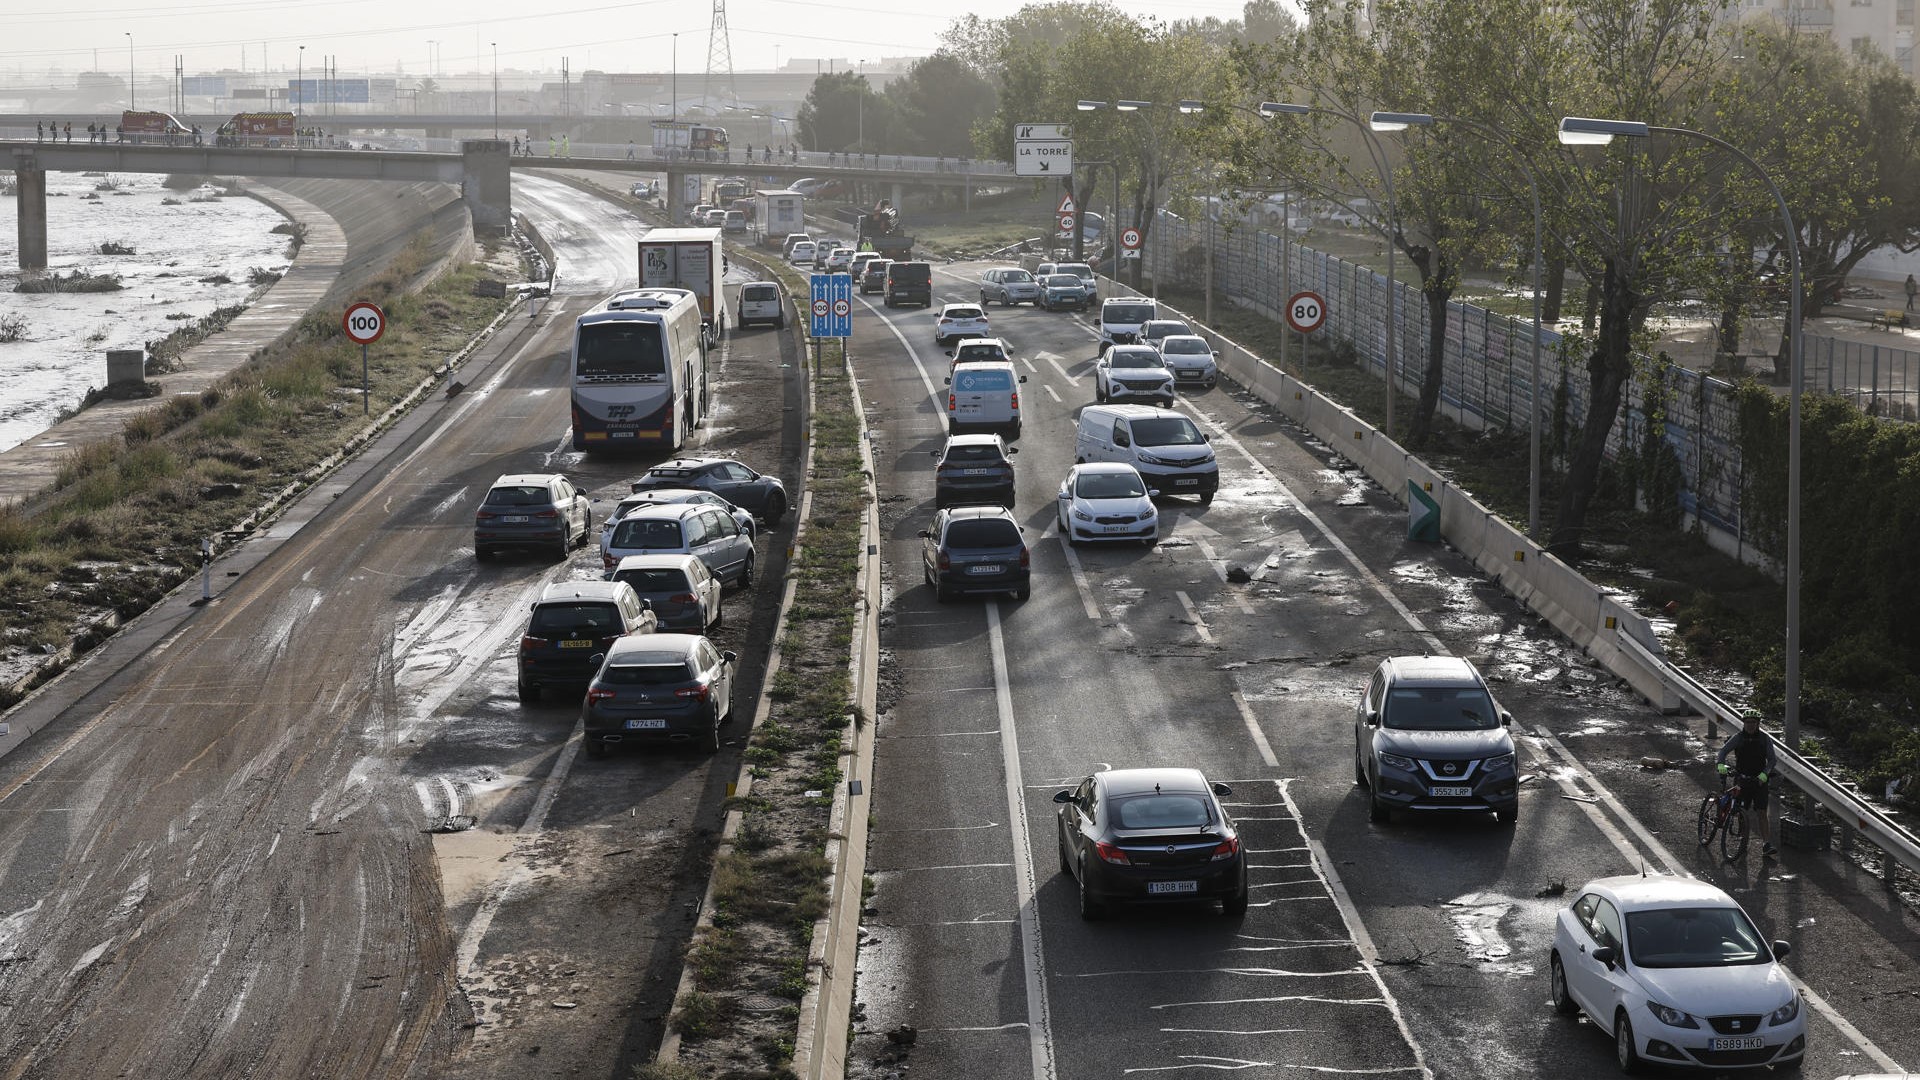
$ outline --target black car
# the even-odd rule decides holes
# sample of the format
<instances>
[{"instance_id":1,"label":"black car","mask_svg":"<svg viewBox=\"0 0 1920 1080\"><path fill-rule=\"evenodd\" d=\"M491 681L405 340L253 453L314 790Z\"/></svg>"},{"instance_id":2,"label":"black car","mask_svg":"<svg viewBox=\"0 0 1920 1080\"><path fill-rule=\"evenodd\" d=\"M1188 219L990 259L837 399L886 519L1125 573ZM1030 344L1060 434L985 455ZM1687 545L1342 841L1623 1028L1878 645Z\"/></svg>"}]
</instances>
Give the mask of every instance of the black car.
<instances>
[{"instance_id":1,"label":"black car","mask_svg":"<svg viewBox=\"0 0 1920 1080\"><path fill-rule=\"evenodd\" d=\"M943 603L960 594L1009 593L1019 601L1030 597L1030 552L1009 510L999 506L971 506L937 511L931 528L918 532L923 541L923 572L926 583L934 588L938 600Z\"/></svg>"},{"instance_id":2,"label":"black car","mask_svg":"<svg viewBox=\"0 0 1920 1080\"><path fill-rule=\"evenodd\" d=\"M1009 448L997 434L964 434L949 436L943 449L929 452L937 461L935 479L935 506L944 507L974 503L993 504L1011 508L1015 500L1015 476L1011 455L1018 452L1017 448Z\"/></svg>"},{"instance_id":3,"label":"black car","mask_svg":"<svg viewBox=\"0 0 1920 1080\"><path fill-rule=\"evenodd\" d=\"M777 526L789 506L789 501L783 484L778 478L757 472L735 460L728 458L679 458L666 461L652 468L641 478L630 485L633 493L664 488L689 488L709 491Z\"/></svg>"},{"instance_id":4,"label":"black car","mask_svg":"<svg viewBox=\"0 0 1920 1080\"><path fill-rule=\"evenodd\" d=\"M589 757L600 757L612 743L690 744L708 752L718 751L720 730L730 717L737 654L719 650L704 636L689 634L654 634L615 643L586 692L583 711L585 749Z\"/></svg>"},{"instance_id":5,"label":"black car","mask_svg":"<svg viewBox=\"0 0 1920 1080\"><path fill-rule=\"evenodd\" d=\"M543 691L558 686L580 686L591 680L614 643L627 635L652 635L658 620L627 583L615 581L566 581L549 584L531 607L531 615L518 647L518 698L527 704L538 700Z\"/></svg>"},{"instance_id":6,"label":"black car","mask_svg":"<svg viewBox=\"0 0 1920 1080\"><path fill-rule=\"evenodd\" d=\"M930 306L932 300L931 267L929 263L918 261L898 261L889 263L883 291L884 306L891 307L907 304L917 304L923 307Z\"/></svg>"},{"instance_id":7,"label":"black car","mask_svg":"<svg viewBox=\"0 0 1920 1080\"><path fill-rule=\"evenodd\" d=\"M1227 917L1244 916L1248 905L1248 879L1244 852L1236 829L1217 799L1232 794L1225 784L1209 783L1200 771L1181 767L1108 770L1088 777L1072 790L1056 792L1060 868L1077 881L1081 917L1091 920L1103 916L1111 905L1220 901Z\"/></svg>"}]
</instances>

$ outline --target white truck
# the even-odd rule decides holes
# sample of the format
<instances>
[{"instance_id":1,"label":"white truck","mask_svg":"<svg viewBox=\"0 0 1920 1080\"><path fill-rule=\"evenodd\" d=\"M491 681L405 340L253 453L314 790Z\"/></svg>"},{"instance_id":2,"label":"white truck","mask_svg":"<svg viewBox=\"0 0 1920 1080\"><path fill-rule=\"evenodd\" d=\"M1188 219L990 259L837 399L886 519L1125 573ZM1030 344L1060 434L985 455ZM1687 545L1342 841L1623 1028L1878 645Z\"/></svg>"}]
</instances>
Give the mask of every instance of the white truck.
<instances>
[{"instance_id":1,"label":"white truck","mask_svg":"<svg viewBox=\"0 0 1920 1080\"><path fill-rule=\"evenodd\" d=\"M725 292L722 285L726 264L722 244L722 230L718 228L655 228L638 240L639 285L643 288L662 287L684 289L694 293L702 314L702 327L710 346L717 344L728 320Z\"/></svg>"},{"instance_id":2,"label":"white truck","mask_svg":"<svg viewBox=\"0 0 1920 1080\"><path fill-rule=\"evenodd\" d=\"M804 215L804 195L790 190L763 190L756 193L761 203L758 215L762 246L777 246L788 234L805 232Z\"/></svg>"}]
</instances>

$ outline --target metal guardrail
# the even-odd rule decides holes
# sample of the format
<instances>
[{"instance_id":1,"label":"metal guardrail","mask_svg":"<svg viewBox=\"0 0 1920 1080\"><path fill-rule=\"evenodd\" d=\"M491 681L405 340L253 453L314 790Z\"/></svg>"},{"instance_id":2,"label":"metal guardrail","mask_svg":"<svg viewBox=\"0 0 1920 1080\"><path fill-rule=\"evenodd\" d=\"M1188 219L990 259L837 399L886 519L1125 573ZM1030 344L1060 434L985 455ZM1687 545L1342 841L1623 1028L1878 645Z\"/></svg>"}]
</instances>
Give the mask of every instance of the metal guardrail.
<instances>
[{"instance_id":1,"label":"metal guardrail","mask_svg":"<svg viewBox=\"0 0 1920 1080\"><path fill-rule=\"evenodd\" d=\"M1782 775L1837 819L1840 825L1874 843L1892 859L1913 873L1920 873L1920 838L1877 807L1833 779L1799 753L1770 735L1774 740L1777 761ZM1711 722L1739 723L1738 712L1691 676L1645 648L1641 643L1621 634L1622 648L1664 679L1678 697ZM1885 875L1891 880L1891 866Z\"/></svg>"}]
</instances>

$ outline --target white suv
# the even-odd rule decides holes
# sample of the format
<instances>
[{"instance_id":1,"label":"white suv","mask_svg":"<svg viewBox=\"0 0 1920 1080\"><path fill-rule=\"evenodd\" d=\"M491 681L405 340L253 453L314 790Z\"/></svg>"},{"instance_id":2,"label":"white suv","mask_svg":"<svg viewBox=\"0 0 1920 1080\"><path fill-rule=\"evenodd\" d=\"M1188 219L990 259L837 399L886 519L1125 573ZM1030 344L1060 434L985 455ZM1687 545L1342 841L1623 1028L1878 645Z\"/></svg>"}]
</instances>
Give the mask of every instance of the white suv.
<instances>
[{"instance_id":1,"label":"white suv","mask_svg":"<svg viewBox=\"0 0 1920 1080\"><path fill-rule=\"evenodd\" d=\"M1146 400L1170 409L1175 397L1173 374L1165 367L1158 350L1146 345L1118 345L1106 351L1097 359L1094 373L1096 401Z\"/></svg>"},{"instance_id":2,"label":"white suv","mask_svg":"<svg viewBox=\"0 0 1920 1080\"><path fill-rule=\"evenodd\" d=\"M983 338L989 336L991 332L988 318L981 306L962 303L945 304L937 319L935 329L935 344L943 346L951 341L969 338Z\"/></svg>"}]
</instances>

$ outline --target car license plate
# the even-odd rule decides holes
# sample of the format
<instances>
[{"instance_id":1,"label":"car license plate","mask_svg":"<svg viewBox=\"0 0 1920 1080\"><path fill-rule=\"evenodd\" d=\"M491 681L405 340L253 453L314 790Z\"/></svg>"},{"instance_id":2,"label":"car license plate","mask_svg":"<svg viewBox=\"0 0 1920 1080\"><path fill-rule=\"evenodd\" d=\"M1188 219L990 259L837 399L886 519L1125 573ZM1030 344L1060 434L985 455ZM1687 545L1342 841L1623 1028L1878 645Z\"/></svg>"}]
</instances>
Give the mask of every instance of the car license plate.
<instances>
[{"instance_id":1,"label":"car license plate","mask_svg":"<svg viewBox=\"0 0 1920 1080\"><path fill-rule=\"evenodd\" d=\"M559 647L565 649L581 649L593 647L596 643L593 639L582 639L580 640L567 640L559 643Z\"/></svg>"},{"instance_id":2,"label":"car license plate","mask_svg":"<svg viewBox=\"0 0 1920 1080\"><path fill-rule=\"evenodd\" d=\"M1761 1049L1765 1045L1763 1037L1757 1036L1745 1037L1718 1037L1710 1039L1710 1049L1716 1051Z\"/></svg>"},{"instance_id":3,"label":"car license plate","mask_svg":"<svg viewBox=\"0 0 1920 1080\"><path fill-rule=\"evenodd\" d=\"M1470 797L1473 793L1473 788L1469 786L1435 786L1430 789L1432 795L1439 797Z\"/></svg>"},{"instance_id":4,"label":"car license plate","mask_svg":"<svg viewBox=\"0 0 1920 1080\"><path fill-rule=\"evenodd\" d=\"M625 726L629 730L660 730L667 728L667 721L663 719L628 719Z\"/></svg>"},{"instance_id":5,"label":"car license plate","mask_svg":"<svg viewBox=\"0 0 1920 1080\"><path fill-rule=\"evenodd\" d=\"M520 524L527 523L531 518L527 515L507 515L501 519L504 523L513 524Z\"/></svg>"},{"instance_id":6,"label":"car license plate","mask_svg":"<svg viewBox=\"0 0 1920 1080\"><path fill-rule=\"evenodd\" d=\"M1148 890L1150 894L1176 894L1197 893L1198 881L1158 881L1149 883Z\"/></svg>"},{"instance_id":7,"label":"car license plate","mask_svg":"<svg viewBox=\"0 0 1920 1080\"><path fill-rule=\"evenodd\" d=\"M1174 482L1176 486L1196 486L1200 483L1198 478L1176 478Z\"/></svg>"},{"instance_id":8,"label":"car license plate","mask_svg":"<svg viewBox=\"0 0 1920 1080\"><path fill-rule=\"evenodd\" d=\"M961 475L966 476L978 476L989 475L992 470L984 468L969 468L961 470Z\"/></svg>"},{"instance_id":9,"label":"car license plate","mask_svg":"<svg viewBox=\"0 0 1920 1080\"><path fill-rule=\"evenodd\" d=\"M968 573L973 574L997 574L1003 572L1003 566L1000 564L979 564L968 567Z\"/></svg>"}]
</instances>

